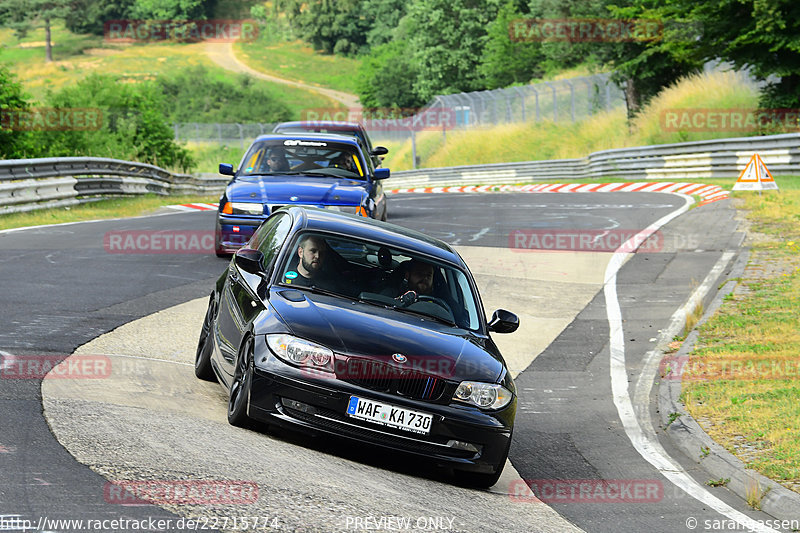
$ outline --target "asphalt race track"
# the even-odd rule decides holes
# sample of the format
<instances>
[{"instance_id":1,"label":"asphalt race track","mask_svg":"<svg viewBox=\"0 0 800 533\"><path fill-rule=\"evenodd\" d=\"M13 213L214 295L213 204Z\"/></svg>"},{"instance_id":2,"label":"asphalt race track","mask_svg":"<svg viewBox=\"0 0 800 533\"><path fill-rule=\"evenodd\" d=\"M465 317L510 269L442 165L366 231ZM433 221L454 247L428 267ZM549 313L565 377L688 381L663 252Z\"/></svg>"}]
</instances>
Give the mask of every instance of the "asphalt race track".
<instances>
[{"instance_id":1,"label":"asphalt race track","mask_svg":"<svg viewBox=\"0 0 800 533\"><path fill-rule=\"evenodd\" d=\"M190 366L204 308L202 300L227 263L210 253L109 253L103 238L120 231L189 232L213 227L214 212L178 213L132 219L73 224L0 233L0 278L3 282L0 322L1 378L7 378L15 360L60 360L79 350L109 363L113 371L98 379L0 379L0 530L22 531L5 526L29 519L34 529L42 519L150 520L150 530L187 531L182 516L203 520L206 528L229 531L246 529L232 517L263 517L256 530L313 531L400 530L408 517L412 529L456 531L566 531L573 525L586 531L690 531L690 517L719 531L746 529L747 519L767 519L723 488L705 486L708 476L662 438L655 409L651 352L675 313L715 267L722 273L733 267L741 240L728 199L687 211L685 196L651 193L566 194L407 194L391 197L389 221L425 232L455 245L476 275L487 312L502 306L520 314L522 326L516 334L495 337L515 374L521 402L506 476L489 492L454 487L448 472L348 443L233 428L224 421L226 402L220 387L195 380ZM257 486L257 502L205 505L124 505L109 496L109 480L225 480ZM656 223L666 223L648 243L647 253L613 254L620 236L628 237ZM613 247L588 250L568 237L578 231ZM626 502L606 501L609 481L630 496ZM54 531L87 530L63 525L37 528ZM531 485L550 507L529 497ZM552 242L558 251L529 248ZM156 519L171 520L166 527L152 527Z\"/></svg>"}]
</instances>

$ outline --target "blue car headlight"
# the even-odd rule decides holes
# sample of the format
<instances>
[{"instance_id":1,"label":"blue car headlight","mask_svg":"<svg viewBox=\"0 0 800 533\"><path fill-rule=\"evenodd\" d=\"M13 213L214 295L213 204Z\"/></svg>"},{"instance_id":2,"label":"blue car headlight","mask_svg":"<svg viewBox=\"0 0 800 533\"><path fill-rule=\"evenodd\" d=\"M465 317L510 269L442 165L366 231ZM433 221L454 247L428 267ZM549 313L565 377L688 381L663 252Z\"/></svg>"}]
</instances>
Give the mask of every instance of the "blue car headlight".
<instances>
[{"instance_id":1,"label":"blue car headlight","mask_svg":"<svg viewBox=\"0 0 800 533\"><path fill-rule=\"evenodd\" d=\"M272 334L266 336L267 345L274 354L283 361L296 366L305 367L333 372L333 352L329 349L321 345L287 334Z\"/></svg>"},{"instance_id":2,"label":"blue car headlight","mask_svg":"<svg viewBox=\"0 0 800 533\"><path fill-rule=\"evenodd\" d=\"M262 215L264 210L262 203L246 202L226 202L222 211L224 214L245 215Z\"/></svg>"},{"instance_id":3,"label":"blue car headlight","mask_svg":"<svg viewBox=\"0 0 800 533\"><path fill-rule=\"evenodd\" d=\"M482 409L500 409L506 406L513 399L513 394L507 389L501 385L493 383L488 383L469 381L463 381L459 385L453 396L453 400L476 406Z\"/></svg>"},{"instance_id":4,"label":"blue car headlight","mask_svg":"<svg viewBox=\"0 0 800 533\"><path fill-rule=\"evenodd\" d=\"M363 217L368 217L368 214L364 206L357 206L336 205L332 206L324 206L325 209L346 213L359 215Z\"/></svg>"}]
</instances>

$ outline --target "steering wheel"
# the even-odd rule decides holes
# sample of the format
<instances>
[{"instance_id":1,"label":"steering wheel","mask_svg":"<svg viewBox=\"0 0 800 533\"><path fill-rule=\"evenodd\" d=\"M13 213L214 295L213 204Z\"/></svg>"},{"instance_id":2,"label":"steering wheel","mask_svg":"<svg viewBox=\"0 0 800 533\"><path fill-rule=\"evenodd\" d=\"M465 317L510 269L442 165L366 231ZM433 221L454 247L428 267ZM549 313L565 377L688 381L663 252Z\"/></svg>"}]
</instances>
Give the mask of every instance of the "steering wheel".
<instances>
[{"instance_id":1,"label":"steering wheel","mask_svg":"<svg viewBox=\"0 0 800 533\"><path fill-rule=\"evenodd\" d=\"M423 295L418 295L416 301L425 301L433 303L442 307L449 312L452 317L456 317L452 310L448 303L443 299L431 296Z\"/></svg>"}]
</instances>

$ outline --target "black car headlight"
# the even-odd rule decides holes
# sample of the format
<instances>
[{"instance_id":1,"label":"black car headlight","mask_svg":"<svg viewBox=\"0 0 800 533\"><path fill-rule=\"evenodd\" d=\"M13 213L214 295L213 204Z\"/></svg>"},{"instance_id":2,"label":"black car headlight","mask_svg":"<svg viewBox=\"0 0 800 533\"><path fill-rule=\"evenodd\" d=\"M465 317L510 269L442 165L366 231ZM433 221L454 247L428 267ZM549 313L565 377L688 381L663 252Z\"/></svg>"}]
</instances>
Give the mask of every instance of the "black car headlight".
<instances>
[{"instance_id":1,"label":"black car headlight","mask_svg":"<svg viewBox=\"0 0 800 533\"><path fill-rule=\"evenodd\" d=\"M329 349L321 345L287 334L273 334L266 336L267 344L272 352L283 361L296 366L306 367L333 372L333 352Z\"/></svg>"},{"instance_id":2,"label":"black car headlight","mask_svg":"<svg viewBox=\"0 0 800 533\"><path fill-rule=\"evenodd\" d=\"M453 400L476 406L483 409L500 409L506 406L513 399L513 394L507 389L501 385L493 383L488 383L468 381L463 381L459 385L453 396Z\"/></svg>"}]
</instances>

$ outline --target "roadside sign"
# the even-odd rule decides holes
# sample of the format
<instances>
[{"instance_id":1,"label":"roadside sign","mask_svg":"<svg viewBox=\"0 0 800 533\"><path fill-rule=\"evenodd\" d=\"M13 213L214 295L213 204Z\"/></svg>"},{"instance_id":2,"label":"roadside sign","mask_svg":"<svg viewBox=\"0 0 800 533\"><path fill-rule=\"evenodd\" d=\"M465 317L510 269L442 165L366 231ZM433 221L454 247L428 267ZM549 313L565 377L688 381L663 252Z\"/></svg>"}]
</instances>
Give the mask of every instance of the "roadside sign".
<instances>
[{"instance_id":1,"label":"roadside sign","mask_svg":"<svg viewBox=\"0 0 800 533\"><path fill-rule=\"evenodd\" d=\"M777 190L778 186L761 158L758 154L754 154L749 161L747 165L740 175L736 183L732 190Z\"/></svg>"}]
</instances>

